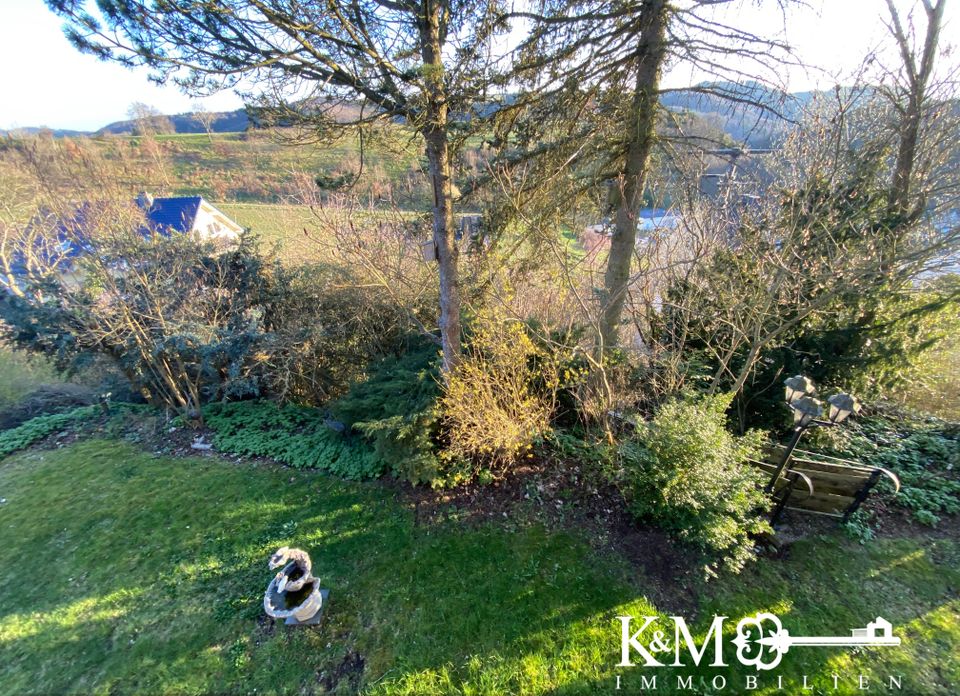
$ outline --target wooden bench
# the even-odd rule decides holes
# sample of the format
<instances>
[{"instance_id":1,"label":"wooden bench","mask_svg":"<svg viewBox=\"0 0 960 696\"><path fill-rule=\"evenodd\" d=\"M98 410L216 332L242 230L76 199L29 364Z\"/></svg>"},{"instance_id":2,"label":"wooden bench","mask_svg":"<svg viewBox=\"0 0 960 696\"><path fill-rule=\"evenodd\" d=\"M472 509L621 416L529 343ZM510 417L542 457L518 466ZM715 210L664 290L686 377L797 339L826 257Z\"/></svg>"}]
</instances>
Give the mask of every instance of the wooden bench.
<instances>
[{"instance_id":1,"label":"wooden bench","mask_svg":"<svg viewBox=\"0 0 960 696\"><path fill-rule=\"evenodd\" d=\"M890 480L896 492L900 489L899 479L892 471L879 467L871 467L852 461L796 449L790 461L775 483L772 492L775 503L770 520L775 523L786 509L795 510L837 518L845 521L859 508L879 481L885 476ZM772 476L782 460L785 448L778 445L766 448L762 461L752 461L753 464Z\"/></svg>"}]
</instances>

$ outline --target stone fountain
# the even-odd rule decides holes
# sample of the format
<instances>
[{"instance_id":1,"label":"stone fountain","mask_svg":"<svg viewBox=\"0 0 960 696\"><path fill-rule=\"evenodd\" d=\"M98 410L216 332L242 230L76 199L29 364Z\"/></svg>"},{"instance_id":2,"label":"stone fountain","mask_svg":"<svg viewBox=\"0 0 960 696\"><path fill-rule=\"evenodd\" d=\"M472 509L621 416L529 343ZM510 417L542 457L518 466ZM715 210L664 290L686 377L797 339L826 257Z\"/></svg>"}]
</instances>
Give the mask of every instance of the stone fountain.
<instances>
[{"instance_id":1,"label":"stone fountain","mask_svg":"<svg viewBox=\"0 0 960 696\"><path fill-rule=\"evenodd\" d=\"M312 575L312 564L309 555L304 550L281 547L270 557L269 566L271 570L281 569L269 584L264 596L264 609L268 615L276 619L285 619L286 625L314 625L319 623L322 615L322 608L330 591L319 587L319 580Z\"/></svg>"}]
</instances>

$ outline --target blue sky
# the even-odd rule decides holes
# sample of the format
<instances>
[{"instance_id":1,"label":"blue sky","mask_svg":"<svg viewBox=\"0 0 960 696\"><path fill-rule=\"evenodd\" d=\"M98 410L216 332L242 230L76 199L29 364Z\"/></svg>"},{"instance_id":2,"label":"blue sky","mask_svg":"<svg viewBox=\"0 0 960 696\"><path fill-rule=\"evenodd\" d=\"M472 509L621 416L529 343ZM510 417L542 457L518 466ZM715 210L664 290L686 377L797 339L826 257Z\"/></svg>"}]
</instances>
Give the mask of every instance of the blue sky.
<instances>
[{"instance_id":1,"label":"blue sky","mask_svg":"<svg viewBox=\"0 0 960 696\"><path fill-rule=\"evenodd\" d=\"M190 111L194 100L170 86L162 87L149 82L146 71L127 69L77 53L62 35L60 20L47 9L41 0L0 0L0 123L0 128L39 126L93 131L112 121L124 119L132 101L148 103L169 114ZM876 46L883 37L884 0L809 0L808 7L790 12L784 27L783 17L768 4L758 9L756 2L747 1L724 12L723 20L763 34L782 33L805 61L823 67L824 71L793 69L782 75L791 91L828 87L849 77L867 51ZM666 75L667 86L687 86L706 77L680 64ZM959 2L948 3L944 40L954 44L960 39ZM229 91L203 100L207 109L226 110L241 107L241 101ZM897 0L898 5L909 5L908 0Z\"/></svg>"}]
</instances>

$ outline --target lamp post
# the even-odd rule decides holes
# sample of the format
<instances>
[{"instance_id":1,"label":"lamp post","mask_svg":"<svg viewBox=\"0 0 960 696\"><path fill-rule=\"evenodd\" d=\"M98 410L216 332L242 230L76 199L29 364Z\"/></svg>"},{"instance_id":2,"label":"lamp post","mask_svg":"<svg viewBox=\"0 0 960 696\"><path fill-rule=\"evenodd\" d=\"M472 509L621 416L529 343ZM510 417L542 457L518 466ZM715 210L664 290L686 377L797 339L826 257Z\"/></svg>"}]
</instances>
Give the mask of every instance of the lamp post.
<instances>
[{"instance_id":1,"label":"lamp post","mask_svg":"<svg viewBox=\"0 0 960 696\"><path fill-rule=\"evenodd\" d=\"M792 436L786 447L782 460L765 488L766 492L771 492L782 471L786 468L803 433L810 427L838 425L860 409L860 405L856 398L848 394L842 393L834 395L828 398L827 420L823 419L823 403L813 396L817 390L813 381L804 376L798 375L785 380L785 400L794 412L794 428Z\"/></svg>"},{"instance_id":2,"label":"lamp post","mask_svg":"<svg viewBox=\"0 0 960 696\"><path fill-rule=\"evenodd\" d=\"M831 396L828 400L829 406L828 418L832 424L838 424L847 419L850 415L858 413L861 407L856 398L846 393L842 393Z\"/></svg>"}]
</instances>

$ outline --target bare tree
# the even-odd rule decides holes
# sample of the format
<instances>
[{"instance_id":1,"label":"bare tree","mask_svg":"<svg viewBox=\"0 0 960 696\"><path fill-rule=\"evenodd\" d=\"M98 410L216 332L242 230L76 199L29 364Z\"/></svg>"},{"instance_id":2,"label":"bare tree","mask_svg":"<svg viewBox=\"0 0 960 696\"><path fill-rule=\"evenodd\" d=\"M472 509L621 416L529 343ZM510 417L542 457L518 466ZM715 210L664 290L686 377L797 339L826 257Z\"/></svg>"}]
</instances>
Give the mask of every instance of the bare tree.
<instances>
[{"instance_id":1,"label":"bare tree","mask_svg":"<svg viewBox=\"0 0 960 696\"><path fill-rule=\"evenodd\" d=\"M133 102L128 109L127 115L134 123L133 133L137 135L150 136L158 134L174 133L174 128L169 118L162 114L159 110L152 106L141 102Z\"/></svg>"},{"instance_id":2,"label":"bare tree","mask_svg":"<svg viewBox=\"0 0 960 696\"><path fill-rule=\"evenodd\" d=\"M192 105L192 117L201 124L212 144L213 141L213 126L220 116L215 112L209 111L202 102L197 101Z\"/></svg>"},{"instance_id":3,"label":"bare tree","mask_svg":"<svg viewBox=\"0 0 960 696\"><path fill-rule=\"evenodd\" d=\"M921 5L926 21L925 31L919 42L914 40L913 11L908 16L909 27L905 28L904 22L893 0L887 0L889 15L888 28L897 48L901 61L899 68L888 72L889 79L882 89L898 116L896 135L899 141L890 189L890 210L901 216L920 214L927 202L925 194L912 198L920 156L921 139L925 121L929 122L931 109L943 105L935 103L944 96L936 94L936 85L932 84L946 0L922 0Z\"/></svg>"},{"instance_id":4,"label":"bare tree","mask_svg":"<svg viewBox=\"0 0 960 696\"><path fill-rule=\"evenodd\" d=\"M729 389L739 394L749 382L766 350L785 343L804 326L827 325L844 308L855 317L852 329L869 336L875 320L875 306L909 290L918 278L943 271L960 245L960 225L942 226L936 207L921 205L919 189L907 199L908 210L922 213L903 216L900 209L889 210L890 181L897 181L900 161L885 154L896 150L902 124L886 119L887 109L878 109L872 88L836 94L834 103L821 105L786 141L776 165L775 189L761 188L748 206L737 195L685 211L683 219L686 236L706 236L714 230L714 241L705 254L687 264L689 271L668 278L668 292L657 299L664 308L656 314L668 318L669 337L679 353L695 346L704 349L714 367L709 390ZM940 162L956 158L956 149L939 152ZM920 138L915 152L925 152L927 144Z\"/></svg>"}]
</instances>

